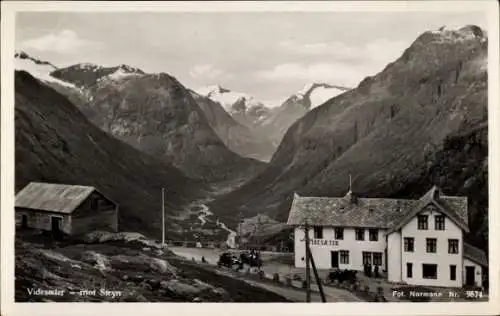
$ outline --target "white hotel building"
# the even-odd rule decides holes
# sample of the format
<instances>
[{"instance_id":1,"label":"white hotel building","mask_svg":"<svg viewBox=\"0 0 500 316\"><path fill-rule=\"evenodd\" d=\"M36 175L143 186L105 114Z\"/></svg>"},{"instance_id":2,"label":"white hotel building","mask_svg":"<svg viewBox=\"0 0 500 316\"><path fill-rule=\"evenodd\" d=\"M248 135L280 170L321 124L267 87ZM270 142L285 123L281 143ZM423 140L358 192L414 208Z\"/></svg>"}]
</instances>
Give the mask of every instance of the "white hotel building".
<instances>
[{"instance_id":1,"label":"white hotel building","mask_svg":"<svg viewBox=\"0 0 500 316\"><path fill-rule=\"evenodd\" d=\"M287 224L295 226L295 267L305 267L305 231L303 225L307 222L310 228L309 234L311 250L317 269L345 269L362 270L365 263L379 266L379 271L386 271L389 281L417 285L452 287L459 287L463 285L482 286L482 269L487 267L487 259L485 253L479 249L465 243L463 237L468 230L467 197L442 196L438 187L434 187L419 200L368 198L358 198L349 191L345 197L339 198L294 196Z\"/></svg>"}]
</instances>

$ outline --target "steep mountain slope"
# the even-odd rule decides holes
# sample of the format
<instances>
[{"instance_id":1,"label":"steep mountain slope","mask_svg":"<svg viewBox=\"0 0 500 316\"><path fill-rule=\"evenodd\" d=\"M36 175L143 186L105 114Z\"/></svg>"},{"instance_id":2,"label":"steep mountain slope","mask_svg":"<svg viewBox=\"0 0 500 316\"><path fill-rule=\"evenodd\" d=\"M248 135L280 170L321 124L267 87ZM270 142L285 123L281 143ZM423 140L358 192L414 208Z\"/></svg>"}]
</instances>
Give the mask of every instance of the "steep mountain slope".
<instances>
[{"instance_id":1,"label":"steep mountain slope","mask_svg":"<svg viewBox=\"0 0 500 316\"><path fill-rule=\"evenodd\" d=\"M487 37L479 27L468 26L457 30L430 31L423 34L395 61L378 74L362 81L357 88L339 95L321 106L312 110L290 127L267 169L243 187L215 201L210 206L216 215L226 215L229 221L232 213L241 211L249 215L266 213L284 221L288 213L292 195L295 190L304 195L342 196L347 191L349 174L352 174L355 193L366 196L391 196L408 194L412 183L430 183L426 158L431 154L442 151L445 142L448 138L484 124L487 120ZM468 192L470 202L482 199L472 192ZM457 195L456 187L447 187L445 193ZM471 157L471 165L484 163L482 159ZM449 160L451 167L456 163ZM447 174L453 180L454 174Z\"/></svg>"},{"instance_id":2,"label":"steep mountain slope","mask_svg":"<svg viewBox=\"0 0 500 316\"><path fill-rule=\"evenodd\" d=\"M203 111L186 88L173 77L167 74L139 74L135 72L117 76L99 76L94 74L102 70L94 71L90 70L82 72L90 77L81 77L74 75L65 77L66 80L77 80L73 83L85 86L91 98L89 102L80 107L83 113L96 125L110 134L147 153L172 164L191 177L218 183L240 181L254 175L264 164L256 160L242 157L230 151L218 137L210 125ZM61 73L72 74L65 69ZM71 68L83 69L79 65Z\"/></svg>"},{"instance_id":3,"label":"steep mountain slope","mask_svg":"<svg viewBox=\"0 0 500 316\"><path fill-rule=\"evenodd\" d=\"M241 156L253 158L264 161L269 161L276 148L269 141L262 137L260 137L252 130L248 127L240 123L236 122L234 118L218 103L213 101L209 98L198 94L192 91L191 94L204 113L211 127L228 148Z\"/></svg>"},{"instance_id":4,"label":"steep mountain slope","mask_svg":"<svg viewBox=\"0 0 500 316\"><path fill-rule=\"evenodd\" d=\"M335 86L323 83L313 83L305 86L302 90L286 99L280 107L274 109L267 118L260 122L260 126L264 134L277 146L278 146L289 127L296 121L303 116L310 110L322 104L332 98L349 90L349 88L339 86Z\"/></svg>"},{"instance_id":5,"label":"steep mountain slope","mask_svg":"<svg viewBox=\"0 0 500 316\"><path fill-rule=\"evenodd\" d=\"M16 169L16 190L20 190L31 181L40 181L88 185L94 186L120 204L119 229L138 231L158 237L161 233L160 225L161 217L157 215L161 205L161 187L167 187L167 212L172 213L184 204L203 193L205 185L184 176L179 170L141 152L120 141L113 138L90 123L68 99L36 79L26 72L22 71L15 74L15 147ZM166 223L168 227L173 223Z\"/></svg>"},{"instance_id":6,"label":"steep mountain slope","mask_svg":"<svg viewBox=\"0 0 500 316\"><path fill-rule=\"evenodd\" d=\"M397 191L393 196L407 196L416 197L424 193L423 189L435 184L447 192L453 192L453 194L469 197L469 226L472 233L466 236L471 244L481 247L488 244L488 218L487 214L488 206L488 124L484 123L458 134L446 138L441 149L430 153L425 157L426 167L421 170L421 174L413 181L406 183L401 190Z\"/></svg>"}]
</instances>

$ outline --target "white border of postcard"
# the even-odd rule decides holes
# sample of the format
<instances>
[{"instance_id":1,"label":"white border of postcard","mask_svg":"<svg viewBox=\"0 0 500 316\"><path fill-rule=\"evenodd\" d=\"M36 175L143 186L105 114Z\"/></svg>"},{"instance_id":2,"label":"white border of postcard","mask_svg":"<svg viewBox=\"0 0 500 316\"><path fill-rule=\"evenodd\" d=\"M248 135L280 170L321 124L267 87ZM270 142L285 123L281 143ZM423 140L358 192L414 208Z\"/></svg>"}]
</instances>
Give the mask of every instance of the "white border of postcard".
<instances>
[{"instance_id":1,"label":"white border of postcard","mask_svg":"<svg viewBox=\"0 0 500 316\"><path fill-rule=\"evenodd\" d=\"M1 99L1 199L1 301L2 315L82 315L92 314L147 315L156 314L181 316L182 315L254 315L259 313L273 315L389 315L496 315L500 314L499 279L499 229L499 215L494 206L499 206L500 192L498 186L499 175L498 162L500 162L499 151L499 62L499 7L496 1L476 1L342 1L253 2L152 2L30 1L2 1L1 6ZM85 12L106 11L110 12L131 11L210 12L229 11L272 11L276 12L327 11L443 11L447 12L466 11L484 11L488 19L489 55L488 67L489 133L489 206L490 291L489 302L417 303L335 303L331 304L315 303L127 303L14 303L14 141L14 106L13 69L15 14L16 11L76 11Z\"/></svg>"}]
</instances>

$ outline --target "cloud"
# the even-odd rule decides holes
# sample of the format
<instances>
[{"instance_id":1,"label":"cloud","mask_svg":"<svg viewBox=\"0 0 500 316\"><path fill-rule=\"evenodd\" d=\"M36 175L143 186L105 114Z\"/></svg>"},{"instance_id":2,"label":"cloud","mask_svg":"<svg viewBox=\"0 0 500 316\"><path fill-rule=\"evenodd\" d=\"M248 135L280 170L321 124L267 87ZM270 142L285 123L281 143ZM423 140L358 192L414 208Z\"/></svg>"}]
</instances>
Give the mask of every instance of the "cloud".
<instances>
[{"instance_id":1,"label":"cloud","mask_svg":"<svg viewBox=\"0 0 500 316\"><path fill-rule=\"evenodd\" d=\"M37 38L27 40L21 43L20 48L34 50L41 52L54 52L64 54L82 53L82 51L99 48L101 45L98 43L86 40L80 38L77 33L72 30L66 29L57 33L53 33Z\"/></svg>"},{"instance_id":2,"label":"cloud","mask_svg":"<svg viewBox=\"0 0 500 316\"><path fill-rule=\"evenodd\" d=\"M359 46L348 45L342 42L337 41L333 42L320 42L300 44L296 42L286 41L279 43L279 46L287 51L301 56L302 62L296 62L279 64L270 69L258 71L255 76L265 79L275 81L326 82L332 84L340 84L352 87L356 85L367 76L375 74L380 71L389 63L401 56L404 50L410 44L403 41L395 41L384 39L378 39ZM303 61L309 59L309 64Z\"/></svg>"},{"instance_id":3,"label":"cloud","mask_svg":"<svg viewBox=\"0 0 500 316\"><path fill-rule=\"evenodd\" d=\"M356 46L350 46L344 43L336 41L332 42L300 43L288 41L285 41L278 44L281 48L293 53L301 55L320 56L328 56L329 58L341 61L355 61L368 62L372 61L389 63L400 56L404 50L410 43L403 41L396 41L385 39L378 39L358 47Z\"/></svg>"},{"instance_id":4,"label":"cloud","mask_svg":"<svg viewBox=\"0 0 500 316\"><path fill-rule=\"evenodd\" d=\"M256 72L256 76L265 79L275 81L291 81L314 82L325 82L333 84L345 85L352 87L356 85L365 77L370 74L370 69L366 69L366 67L356 66L340 63L315 63L307 65L296 63L287 63L277 65L269 70L264 70Z\"/></svg>"},{"instance_id":5,"label":"cloud","mask_svg":"<svg viewBox=\"0 0 500 316\"><path fill-rule=\"evenodd\" d=\"M217 68L210 64L199 64L201 65L196 65L191 68L189 72L189 75L194 78L198 78L213 79L228 78L232 76L223 70Z\"/></svg>"}]
</instances>

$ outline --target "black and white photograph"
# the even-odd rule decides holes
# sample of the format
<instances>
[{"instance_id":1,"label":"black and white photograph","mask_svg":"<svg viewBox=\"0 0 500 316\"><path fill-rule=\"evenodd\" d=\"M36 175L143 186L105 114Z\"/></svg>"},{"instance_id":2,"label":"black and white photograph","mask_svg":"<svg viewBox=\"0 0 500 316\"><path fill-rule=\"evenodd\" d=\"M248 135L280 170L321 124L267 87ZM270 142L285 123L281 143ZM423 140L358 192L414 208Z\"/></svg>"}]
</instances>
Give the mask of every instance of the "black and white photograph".
<instances>
[{"instance_id":1,"label":"black and white photograph","mask_svg":"<svg viewBox=\"0 0 500 316\"><path fill-rule=\"evenodd\" d=\"M367 2L350 7L346 2L252 2L158 3L158 9L120 1L101 6L87 2L36 3L37 10L8 1L2 7L2 73L2 248L8 247L11 262L2 260L2 278L11 280L11 303L112 303L109 308L126 303L378 303L375 308L415 302L404 314L436 302L462 302L467 309L498 307L498 271L496 223L492 222L493 176L493 118L498 109L498 54L498 46L498 9L496 1L461 1L462 9L451 1L422 3L417 1Z\"/></svg>"}]
</instances>

